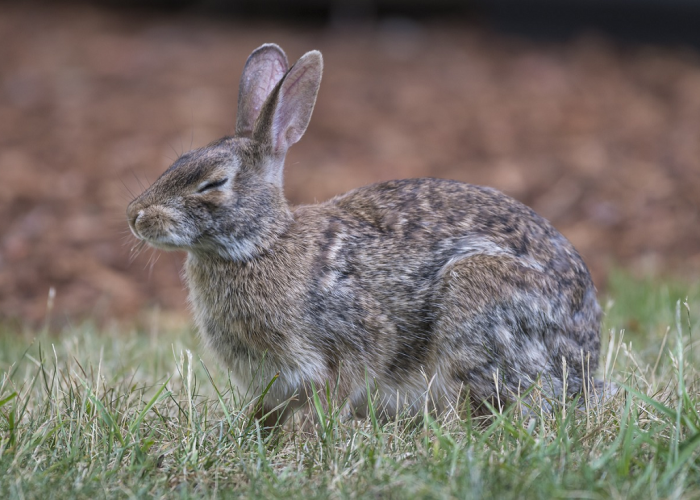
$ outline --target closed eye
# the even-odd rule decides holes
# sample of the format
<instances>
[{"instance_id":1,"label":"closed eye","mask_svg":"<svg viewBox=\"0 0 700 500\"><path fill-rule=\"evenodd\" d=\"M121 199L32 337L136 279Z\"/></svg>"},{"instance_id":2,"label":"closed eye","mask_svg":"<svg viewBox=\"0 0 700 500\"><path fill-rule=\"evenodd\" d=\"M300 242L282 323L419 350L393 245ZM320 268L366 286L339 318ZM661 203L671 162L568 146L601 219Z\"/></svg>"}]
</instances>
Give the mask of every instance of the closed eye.
<instances>
[{"instance_id":1,"label":"closed eye","mask_svg":"<svg viewBox=\"0 0 700 500\"><path fill-rule=\"evenodd\" d=\"M228 177L220 180L201 183L196 193L202 193L222 186L228 181Z\"/></svg>"}]
</instances>

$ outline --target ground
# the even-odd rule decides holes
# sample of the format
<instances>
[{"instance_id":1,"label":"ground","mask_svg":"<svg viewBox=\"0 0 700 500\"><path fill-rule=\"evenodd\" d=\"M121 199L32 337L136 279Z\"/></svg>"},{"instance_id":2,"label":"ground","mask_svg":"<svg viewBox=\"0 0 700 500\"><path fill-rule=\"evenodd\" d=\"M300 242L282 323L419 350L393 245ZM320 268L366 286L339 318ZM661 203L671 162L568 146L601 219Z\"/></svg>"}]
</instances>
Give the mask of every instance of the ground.
<instances>
[{"instance_id":1,"label":"ground","mask_svg":"<svg viewBox=\"0 0 700 500\"><path fill-rule=\"evenodd\" d=\"M124 215L127 202L183 152L233 131L238 78L248 53L263 42L278 42L294 60L309 49L323 50L326 72L308 133L289 153L285 178L287 196L294 203L314 202L365 184L395 178L435 176L494 186L526 203L553 222L581 251L601 291L606 289L609 269L618 266L643 272L697 276L700 265L700 58L695 50L681 47L623 46L589 34L561 43L534 42L493 33L482 27L441 21L420 24L394 18L363 27L271 25L238 20L99 10L80 4L46 5L2 3L0 13L0 318L39 323L46 319L49 288L56 289L52 321L61 324L82 319L133 318L142 311L157 308L186 317L185 294L179 276L182 254L147 253L130 263L131 246Z\"/></svg>"},{"instance_id":2,"label":"ground","mask_svg":"<svg viewBox=\"0 0 700 500\"><path fill-rule=\"evenodd\" d=\"M98 330L88 324L57 332L0 330L0 498L304 498L485 498L489 499L568 498L698 498L700 494L700 410L697 336L700 289L669 282L638 281L617 273L612 275L607 298L600 377L618 383L618 395L602 404L584 394L578 401L553 402L554 412L518 408L494 409L489 420L457 419L449 415L412 422L399 419L382 425L371 417L361 421L340 420L338 407L317 409L319 424L303 433L289 427L267 435L250 416L249 398L234 391L227 374L201 350L191 330L165 328L155 319L150 331ZM620 329L633 322L633 331Z\"/></svg>"}]
</instances>

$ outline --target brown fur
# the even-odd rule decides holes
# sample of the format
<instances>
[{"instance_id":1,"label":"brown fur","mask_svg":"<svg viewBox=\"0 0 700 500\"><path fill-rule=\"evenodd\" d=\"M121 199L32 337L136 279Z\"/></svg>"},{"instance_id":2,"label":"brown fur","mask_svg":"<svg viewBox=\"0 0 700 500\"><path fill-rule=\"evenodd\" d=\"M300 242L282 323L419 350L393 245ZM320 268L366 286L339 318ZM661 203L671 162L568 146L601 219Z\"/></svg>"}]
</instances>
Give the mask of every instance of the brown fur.
<instances>
[{"instance_id":1,"label":"brown fur","mask_svg":"<svg viewBox=\"0 0 700 500\"><path fill-rule=\"evenodd\" d=\"M545 220L525 206L493 189L438 179L397 180L364 187L317 205L290 207L284 198L281 179L285 150L300 138L308 123L320 81L322 64L319 53L308 53L271 90L250 137L226 138L183 156L127 208L128 219L135 235L158 247L188 251L185 273L197 325L203 338L232 371L242 385L259 393L274 374L280 373L264 404L267 411L291 397L297 399L282 417L304 404L312 386L332 385L360 416L365 410L367 381L379 397L380 407L387 416L405 405L417 412L427 401L438 411L453 406L468 393L472 401L509 401L539 380L546 395L556 397L581 391L598 362L600 310L588 269L570 243ZM257 50L277 64L285 57L277 46ZM247 63L267 76L276 72L259 70L264 60Z\"/></svg>"}]
</instances>

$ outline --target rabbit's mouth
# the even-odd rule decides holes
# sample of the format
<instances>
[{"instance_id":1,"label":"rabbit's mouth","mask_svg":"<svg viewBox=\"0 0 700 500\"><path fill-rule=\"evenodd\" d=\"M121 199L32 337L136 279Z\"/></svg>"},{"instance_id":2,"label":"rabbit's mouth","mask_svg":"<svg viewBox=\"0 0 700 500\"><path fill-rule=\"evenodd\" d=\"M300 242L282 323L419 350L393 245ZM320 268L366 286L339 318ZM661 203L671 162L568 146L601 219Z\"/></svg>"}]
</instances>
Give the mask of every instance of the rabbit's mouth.
<instances>
[{"instance_id":1,"label":"rabbit's mouth","mask_svg":"<svg viewBox=\"0 0 700 500\"><path fill-rule=\"evenodd\" d=\"M167 250L174 250L186 248L190 246L189 239L179 234L176 230L176 224L173 215L174 210L163 207L150 207L147 209L142 209L132 214L128 218L129 227L133 235L140 240L144 241L150 245L157 248Z\"/></svg>"}]
</instances>

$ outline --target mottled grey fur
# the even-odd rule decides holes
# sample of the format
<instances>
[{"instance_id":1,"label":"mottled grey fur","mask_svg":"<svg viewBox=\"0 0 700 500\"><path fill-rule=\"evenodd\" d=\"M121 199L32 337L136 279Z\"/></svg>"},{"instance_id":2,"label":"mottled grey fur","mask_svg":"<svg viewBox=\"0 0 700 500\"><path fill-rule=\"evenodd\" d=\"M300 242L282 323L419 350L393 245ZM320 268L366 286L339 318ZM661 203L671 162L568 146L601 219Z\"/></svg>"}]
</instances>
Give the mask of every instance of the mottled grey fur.
<instances>
[{"instance_id":1,"label":"mottled grey fur","mask_svg":"<svg viewBox=\"0 0 700 500\"><path fill-rule=\"evenodd\" d=\"M261 110L253 126L249 115L239 119L240 133L184 155L127 208L128 220L135 235L159 248L187 250L185 273L197 326L204 340L223 360L241 384L260 392L272 375L280 373L265 401L265 412L291 397L297 398L281 417L305 403L312 385L334 387L341 398L347 398L356 414L364 414L367 401L367 379L379 395L380 407L388 416L405 404L416 412L426 404L437 411L454 406L467 397L473 402L507 402L539 381L546 396L556 397L582 391L598 363L600 311L589 272L573 246L544 219L525 206L493 189L440 179L397 180L360 188L321 204L289 207L282 190L282 169L287 148L301 137L307 126L321 79L322 60L319 52L306 53L286 74L278 69L287 60L280 48L269 43L252 53L242 77L241 93L261 88L269 94L261 106L259 97L240 96L244 114ZM257 87L247 69L253 68L267 80ZM266 71L265 60L277 66Z\"/></svg>"}]
</instances>

